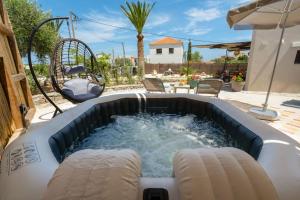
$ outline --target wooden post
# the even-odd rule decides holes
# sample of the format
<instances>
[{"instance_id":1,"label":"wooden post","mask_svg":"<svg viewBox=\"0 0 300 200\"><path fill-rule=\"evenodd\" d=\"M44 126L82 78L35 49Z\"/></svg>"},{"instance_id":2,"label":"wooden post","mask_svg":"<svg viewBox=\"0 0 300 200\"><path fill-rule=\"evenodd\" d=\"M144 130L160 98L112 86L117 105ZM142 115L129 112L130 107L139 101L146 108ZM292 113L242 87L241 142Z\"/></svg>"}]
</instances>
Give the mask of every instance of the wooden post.
<instances>
[{"instance_id":1,"label":"wooden post","mask_svg":"<svg viewBox=\"0 0 300 200\"><path fill-rule=\"evenodd\" d=\"M26 78L24 67L22 63L22 59L19 51L15 36L14 37L13 29L6 11L3 4L3 0L0 0L0 55L3 57L0 57L0 117L1 115L0 122L0 147L4 146L13 132L17 129L22 130L33 117L35 111L35 107L33 102L31 93L30 88L28 82ZM21 105L25 106L28 111L26 117L21 113L20 108Z\"/></svg>"},{"instance_id":2,"label":"wooden post","mask_svg":"<svg viewBox=\"0 0 300 200\"><path fill-rule=\"evenodd\" d=\"M0 33L9 37L12 37L13 35L13 31L8 27L2 23L0 21Z\"/></svg>"},{"instance_id":3,"label":"wooden post","mask_svg":"<svg viewBox=\"0 0 300 200\"><path fill-rule=\"evenodd\" d=\"M5 18L4 13L5 12L4 9L4 5L2 0L0 0L0 15L2 19L3 23L5 23L5 19L3 18Z\"/></svg>"},{"instance_id":4,"label":"wooden post","mask_svg":"<svg viewBox=\"0 0 300 200\"><path fill-rule=\"evenodd\" d=\"M6 66L4 66L4 63L3 58L0 58L0 73L1 79L4 84L5 89L7 92L9 104L10 109L12 114L13 114L12 117L16 126L16 128L23 128L24 126L22 122L22 117L19 109L20 103L17 96L18 92L13 81L6 70L5 71Z\"/></svg>"}]
</instances>

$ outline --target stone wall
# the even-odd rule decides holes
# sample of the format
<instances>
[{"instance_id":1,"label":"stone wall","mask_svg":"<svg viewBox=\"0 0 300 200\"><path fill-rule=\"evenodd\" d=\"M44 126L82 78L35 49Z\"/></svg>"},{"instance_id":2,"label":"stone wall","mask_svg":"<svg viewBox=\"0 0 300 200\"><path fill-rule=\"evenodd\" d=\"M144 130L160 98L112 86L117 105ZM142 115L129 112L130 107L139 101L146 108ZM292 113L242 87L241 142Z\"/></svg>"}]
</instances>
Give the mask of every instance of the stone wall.
<instances>
[{"instance_id":1,"label":"stone wall","mask_svg":"<svg viewBox=\"0 0 300 200\"><path fill-rule=\"evenodd\" d=\"M191 68L193 68L196 72L197 73L205 72L207 74L217 74L223 71L224 64L212 63L191 63ZM182 66L186 66L183 64L152 64L146 63L145 66L145 72L146 74L150 74L153 73L153 70L156 70L157 72L162 74L170 68L171 68L173 72L178 73L180 73L180 69ZM239 70L246 71L247 69L247 64L227 64L227 68L230 72L237 71L241 71Z\"/></svg>"}]
</instances>

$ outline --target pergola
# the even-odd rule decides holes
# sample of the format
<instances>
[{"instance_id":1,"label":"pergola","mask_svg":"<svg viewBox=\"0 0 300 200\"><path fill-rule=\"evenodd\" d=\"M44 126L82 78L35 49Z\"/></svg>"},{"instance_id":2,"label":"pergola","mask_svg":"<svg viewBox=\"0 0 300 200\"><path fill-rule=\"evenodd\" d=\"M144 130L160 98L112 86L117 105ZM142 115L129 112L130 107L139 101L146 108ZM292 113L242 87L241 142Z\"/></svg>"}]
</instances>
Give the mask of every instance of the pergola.
<instances>
[{"instance_id":1,"label":"pergola","mask_svg":"<svg viewBox=\"0 0 300 200\"><path fill-rule=\"evenodd\" d=\"M191 47L202 48L219 49L226 49L228 51L235 51L246 50L250 50L251 45L251 41L245 41L247 42L242 42L224 43L212 44L198 45L194 45Z\"/></svg>"},{"instance_id":2,"label":"pergola","mask_svg":"<svg viewBox=\"0 0 300 200\"><path fill-rule=\"evenodd\" d=\"M241 51L250 50L251 46L251 41L246 41L244 42L238 42L226 43L210 44L198 45L194 45L191 47L201 48L218 49L226 49L226 58L224 62L223 71L223 73L226 69L227 65L228 51Z\"/></svg>"}]
</instances>

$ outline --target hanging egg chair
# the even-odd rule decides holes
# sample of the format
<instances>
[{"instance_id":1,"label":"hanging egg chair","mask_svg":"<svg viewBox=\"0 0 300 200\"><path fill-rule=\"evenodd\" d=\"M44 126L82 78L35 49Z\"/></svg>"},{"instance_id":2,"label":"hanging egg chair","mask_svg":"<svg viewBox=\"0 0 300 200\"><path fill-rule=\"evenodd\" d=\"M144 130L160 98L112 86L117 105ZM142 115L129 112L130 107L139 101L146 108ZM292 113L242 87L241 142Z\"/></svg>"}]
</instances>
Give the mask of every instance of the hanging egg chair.
<instances>
[{"instance_id":1,"label":"hanging egg chair","mask_svg":"<svg viewBox=\"0 0 300 200\"><path fill-rule=\"evenodd\" d=\"M105 85L101 75L101 71L98 65L95 57L93 53L89 47L83 42L77 39L73 38L66 38L59 41L56 45L54 49L50 67L50 74L52 83L54 90L58 92L65 98L74 103L80 103L85 101L91 99L98 97L103 93Z\"/></svg>"}]
</instances>

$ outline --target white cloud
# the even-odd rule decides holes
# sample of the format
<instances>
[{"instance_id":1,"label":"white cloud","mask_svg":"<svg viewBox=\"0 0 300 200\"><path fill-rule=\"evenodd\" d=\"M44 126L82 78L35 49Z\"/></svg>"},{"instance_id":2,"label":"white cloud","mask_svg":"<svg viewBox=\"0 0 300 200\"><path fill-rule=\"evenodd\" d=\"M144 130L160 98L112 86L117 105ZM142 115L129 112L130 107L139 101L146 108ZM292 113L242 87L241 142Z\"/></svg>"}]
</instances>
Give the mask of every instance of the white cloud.
<instances>
[{"instance_id":1,"label":"white cloud","mask_svg":"<svg viewBox=\"0 0 300 200\"><path fill-rule=\"evenodd\" d=\"M179 33L183 33L187 35L195 36L204 35L208 33L213 30L211 28L196 26L192 25L194 26L187 25L189 26L181 27L179 27L171 29L171 32Z\"/></svg>"},{"instance_id":2,"label":"white cloud","mask_svg":"<svg viewBox=\"0 0 300 200\"><path fill-rule=\"evenodd\" d=\"M233 0L235 1L231 2L231 6L230 9L236 8L241 6L244 5L245 5L252 2L253 1L255 0Z\"/></svg>"},{"instance_id":3,"label":"white cloud","mask_svg":"<svg viewBox=\"0 0 300 200\"><path fill-rule=\"evenodd\" d=\"M109 41L120 41L125 40L131 38L135 39L135 32L120 29L116 27L124 27L134 29L130 22L122 15L118 15L113 13L112 11L107 8L105 8L108 14L104 14L96 11L92 11L89 13L83 16L83 20L78 22L78 28L76 32L76 37L88 43L95 43ZM150 18L145 28L153 28L164 24L170 21L170 16L166 14L157 14ZM105 24L111 25L112 26L103 25Z\"/></svg>"},{"instance_id":4,"label":"white cloud","mask_svg":"<svg viewBox=\"0 0 300 200\"><path fill-rule=\"evenodd\" d=\"M240 0L236 3L241 4L249 3L254 0Z\"/></svg>"},{"instance_id":5,"label":"white cloud","mask_svg":"<svg viewBox=\"0 0 300 200\"><path fill-rule=\"evenodd\" d=\"M158 26L159 26L166 23L170 21L170 16L165 14L153 14L155 13L151 14L147 22L146 23L145 28L152 28Z\"/></svg>"},{"instance_id":6,"label":"white cloud","mask_svg":"<svg viewBox=\"0 0 300 200\"><path fill-rule=\"evenodd\" d=\"M224 11L224 13L227 13L228 10L227 9L227 7L231 9L250 3L253 1L258 1L256 0L205 0L204 5L202 1L201 3L203 4L200 4L205 6L203 7L210 8L219 8L221 7L226 8Z\"/></svg>"},{"instance_id":7,"label":"white cloud","mask_svg":"<svg viewBox=\"0 0 300 200\"><path fill-rule=\"evenodd\" d=\"M252 37L252 32L248 33L250 34L241 35L234 38L233 39L233 40L238 41L249 41L247 40L251 41Z\"/></svg>"},{"instance_id":8,"label":"white cloud","mask_svg":"<svg viewBox=\"0 0 300 200\"><path fill-rule=\"evenodd\" d=\"M221 5L223 2L224 4L224 1L216 0L209 0L205 2L207 7L210 7L208 8L213 7L217 7Z\"/></svg>"},{"instance_id":9,"label":"white cloud","mask_svg":"<svg viewBox=\"0 0 300 200\"><path fill-rule=\"evenodd\" d=\"M129 31L122 30L116 27L124 27L129 26L128 22L123 18L119 16L117 16L107 15L93 11L83 16L83 20L78 22L78 29L76 32L76 36L81 39L88 43L93 43L102 42L106 40L111 40L115 41L119 36L123 36ZM103 25L108 24L112 26ZM99 24L101 23L105 23L103 24Z\"/></svg>"},{"instance_id":10,"label":"white cloud","mask_svg":"<svg viewBox=\"0 0 300 200\"><path fill-rule=\"evenodd\" d=\"M191 8L184 13L191 21L196 22L210 21L220 17L221 15L221 14L220 10L216 8L204 9Z\"/></svg>"},{"instance_id":11,"label":"white cloud","mask_svg":"<svg viewBox=\"0 0 300 200\"><path fill-rule=\"evenodd\" d=\"M192 35L195 36L200 35L204 35L208 33L213 29L210 28L196 28L194 29L189 32L191 36Z\"/></svg>"},{"instance_id":12,"label":"white cloud","mask_svg":"<svg viewBox=\"0 0 300 200\"><path fill-rule=\"evenodd\" d=\"M108 14L112 14L115 15L120 16L120 14L122 14L120 11L114 10L109 7L108 7L104 5L103 8Z\"/></svg>"},{"instance_id":13,"label":"white cloud","mask_svg":"<svg viewBox=\"0 0 300 200\"><path fill-rule=\"evenodd\" d=\"M200 9L194 8L192 8L184 12L185 16L186 15L188 21L186 25L186 26L173 29L172 31L177 32L186 33L184 34L195 36L204 35L212 31L212 28L206 27L201 26L200 23L203 22L207 22L215 19L220 17L221 16L221 12L218 8Z\"/></svg>"}]
</instances>

